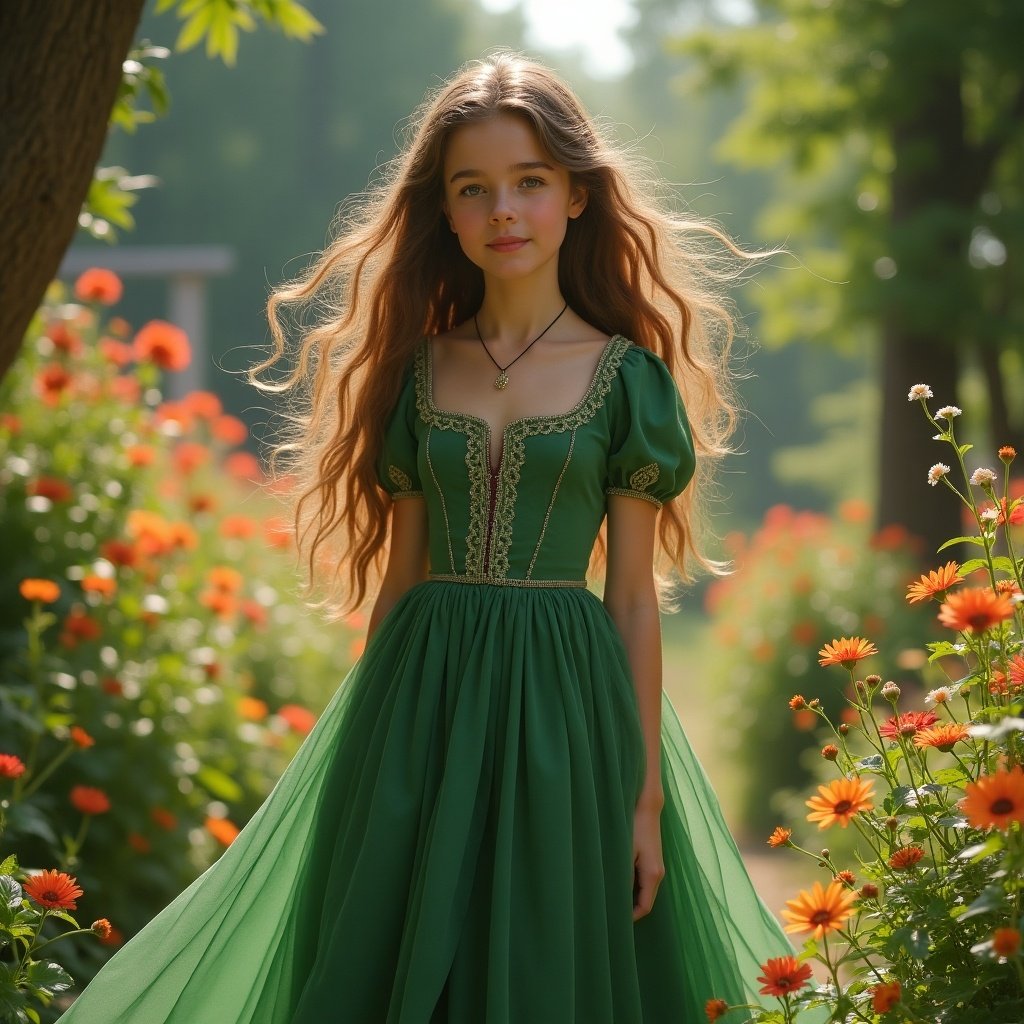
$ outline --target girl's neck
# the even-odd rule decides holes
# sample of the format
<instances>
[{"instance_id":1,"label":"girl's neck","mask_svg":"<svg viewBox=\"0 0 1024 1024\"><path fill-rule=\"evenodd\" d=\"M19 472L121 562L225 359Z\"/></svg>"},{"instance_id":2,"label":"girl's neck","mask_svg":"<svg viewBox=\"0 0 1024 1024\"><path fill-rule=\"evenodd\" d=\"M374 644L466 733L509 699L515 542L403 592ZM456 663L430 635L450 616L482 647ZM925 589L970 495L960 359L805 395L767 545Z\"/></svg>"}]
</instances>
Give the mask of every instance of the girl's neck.
<instances>
[{"instance_id":1,"label":"girl's neck","mask_svg":"<svg viewBox=\"0 0 1024 1024\"><path fill-rule=\"evenodd\" d=\"M555 279L541 285L531 280L508 281L488 279L485 288L485 295L477 316L480 331L485 338L500 345L517 346L532 340L546 328L566 303Z\"/></svg>"}]
</instances>

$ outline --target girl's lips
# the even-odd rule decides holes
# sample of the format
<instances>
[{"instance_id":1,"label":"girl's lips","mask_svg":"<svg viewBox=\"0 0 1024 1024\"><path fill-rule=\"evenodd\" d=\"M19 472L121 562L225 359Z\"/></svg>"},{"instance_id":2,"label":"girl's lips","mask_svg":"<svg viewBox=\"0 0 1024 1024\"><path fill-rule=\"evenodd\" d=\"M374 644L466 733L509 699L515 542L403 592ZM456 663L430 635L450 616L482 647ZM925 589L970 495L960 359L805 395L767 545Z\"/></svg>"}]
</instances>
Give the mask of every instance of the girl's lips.
<instances>
[{"instance_id":1,"label":"girl's lips","mask_svg":"<svg viewBox=\"0 0 1024 1024\"><path fill-rule=\"evenodd\" d=\"M528 239L512 239L504 241L496 241L488 244L488 247L497 252L503 253L516 251L521 248L527 243Z\"/></svg>"}]
</instances>

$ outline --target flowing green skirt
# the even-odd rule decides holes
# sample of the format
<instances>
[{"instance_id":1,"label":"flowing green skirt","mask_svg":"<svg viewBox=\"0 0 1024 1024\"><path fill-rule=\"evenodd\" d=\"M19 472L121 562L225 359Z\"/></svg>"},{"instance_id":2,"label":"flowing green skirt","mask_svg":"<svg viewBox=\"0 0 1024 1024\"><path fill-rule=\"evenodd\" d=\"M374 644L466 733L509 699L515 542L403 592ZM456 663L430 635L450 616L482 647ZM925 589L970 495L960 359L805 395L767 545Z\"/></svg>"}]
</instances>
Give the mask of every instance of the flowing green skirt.
<instances>
[{"instance_id":1,"label":"flowing green skirt","mask_svg":"<svg viewBox=\"0 0 1024 1024\"><path fill-rule=\"evenodd\" d=\"M300 1022L518 1024L699 1024L707 998L775 1003L757 995L758 963L793 949L753 888L714 794L667 698L663 701L663 848L666 871L651 914L633 923L632 822L644 770L644 746L625 647L601 600L585 589L512 587L429 580L412 587L393 607L263 805L217 861L112 957L60 1021L66 1024L296 1024Z\"/></svg>"}]
</instances>

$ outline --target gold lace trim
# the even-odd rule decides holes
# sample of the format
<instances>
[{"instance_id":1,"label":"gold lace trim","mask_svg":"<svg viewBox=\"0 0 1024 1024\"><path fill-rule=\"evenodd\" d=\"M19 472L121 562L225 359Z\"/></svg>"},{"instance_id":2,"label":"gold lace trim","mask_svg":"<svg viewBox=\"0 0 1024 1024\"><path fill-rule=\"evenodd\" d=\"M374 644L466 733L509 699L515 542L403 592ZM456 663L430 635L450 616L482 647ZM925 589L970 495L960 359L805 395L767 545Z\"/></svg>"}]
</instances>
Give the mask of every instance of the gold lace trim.
<instances>
[{"instance_id":1,"label":"gold lace trim","mask_svg":"<svg viewBox=\"0 0 1024 1024\"><path fill-rule=\"evenodd\" d=\"M400 492L410 492L414 490L413 483L411 477L398 467L389 463L388 470L388 475L391 481L398 487Z\"/></svg>"},{"instance_id":2,"label":"gold lace trim","mask_svg":"<svg viewBox=\"0 0 1024 1024\"><path fill-rule=\"evenodd\" d=\"M400 491L392 493L391 496L392 500L397 500L407 498L420 497L420 498L424 497L424 492L421 490L412 490L408 491Z\"/></svg>"},{"instance_id":3,"label":"gold lace trim","mask_svg":"<svg viewBox=\"0 0 1024 1024\"><path fill-rule=\"evenodd\" d=\"M659 509L664 504L652 495L644 491L626 488L610 487L605 490L607 495L614 494L643 499L653 504Z\"/></svg>"},{"instance_id":4,"label":"gold lace trim","mask_svg":"<svg viewBox=\"0 0 1024 1024\"><path fill-rule=\"evenodd\" d=\"M488 510L491 430L487 421L471 414L440 410L433 401L432 362L429 338L424 338L416 349L414 361L415 391L417 410L424 422L435 427L464 434L467 439L466 460L470 489L470 511L466 540L466 573L488 582L507 577L518 483L525 456L524 438L532 435L558 433L577 429L592 418L602 406L626 351L633 343L619 334L609 339L601 355L587 391L573 408L560 414L523 417L509 422L504 429L497 498L490 541L489 575L483 578L484 540Z\"/></svg>"},{"instance_id":5,"label":"gold lace trim","mask_svg":"<svg viewBox=\"0 0 1024 1024\"><path fill-rule=\"evenodd\" d=\"M577 588L584 588L588 586L587 580L559 580L537 579L523 579L477 574L442 574L428 573L427 580L462 583L533 588L550 588L554 587Z\"/></svg>"},{"instance_id":6,"label":"gold lace trim","mask_svg":"<svg viewBox=\"0 0 1024 1024\"><path fill-rule=\"evenodd\" d=\"M629 486L631 490L643 491L647 490L652 484L656 482L660 474L660 466L656 463L650 463L633 472L629 478Z\"/></svg>"}]
</instances>

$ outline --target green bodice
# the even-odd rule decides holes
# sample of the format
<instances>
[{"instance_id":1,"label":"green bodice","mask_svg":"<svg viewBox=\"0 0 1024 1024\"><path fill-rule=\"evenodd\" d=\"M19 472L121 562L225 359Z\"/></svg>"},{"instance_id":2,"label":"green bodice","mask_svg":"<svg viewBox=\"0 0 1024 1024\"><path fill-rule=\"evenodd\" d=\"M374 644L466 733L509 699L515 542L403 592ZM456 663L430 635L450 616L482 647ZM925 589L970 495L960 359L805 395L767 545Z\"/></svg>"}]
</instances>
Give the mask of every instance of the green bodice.
<instances>
[{"instance_id":1,"label":"green bodice","mask_svg":"<svg viewBox=\"0 0 1024 1024\"><path fill-rule=\"evenodd\" d=\"M422 497L428 505L430 575L507 585L542 586L583 584L590 555L607 508L607 494L624 494L659 506L682 491L694 471L693 445L683 403L674 379L658 355L617 335L607 342L585 396L565 413L519 418L504 428L501 462L493 471L490 465L490 426L480 417L437 408L433 399L431 353L427 338L417 346L388 425L378 463L379 481L394 499Z\"/></svg>"}]
</instances>

